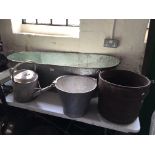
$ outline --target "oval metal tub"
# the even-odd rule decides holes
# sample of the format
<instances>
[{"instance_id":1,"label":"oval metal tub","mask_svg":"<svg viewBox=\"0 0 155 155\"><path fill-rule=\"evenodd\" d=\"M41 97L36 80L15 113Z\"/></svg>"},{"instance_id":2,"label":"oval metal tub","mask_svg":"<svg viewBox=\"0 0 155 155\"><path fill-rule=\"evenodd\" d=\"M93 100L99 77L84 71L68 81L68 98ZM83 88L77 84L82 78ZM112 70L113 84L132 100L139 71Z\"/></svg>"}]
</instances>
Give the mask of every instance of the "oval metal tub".
<instances>
[{"instance_id":1,"label":"oval metal tub","mask_svg":"<svg viewBox=\"0 0 155 155\"><path fill-rule=\"evenodd\" d=\"M118 66L120 62L120 60L116 57L108 55L102 54L83 53L61 52L39 52L23 51L21 52L16 52L12 54L8 55L8 57L7 57L10 61L10 65L13 66L17 63L22 62L24 62L30 60L36 63L37 63L37 65L36 69L39 76L39 80L41 84L41 86L46 86L50 84L54 80L58 77L64 75L84 75L88 76L97 77L99 71L104 70L112 69ZM27 64L28 67L31 64ZM25 69L26 65L24 65Z\"/></svg>"}]
</instances>

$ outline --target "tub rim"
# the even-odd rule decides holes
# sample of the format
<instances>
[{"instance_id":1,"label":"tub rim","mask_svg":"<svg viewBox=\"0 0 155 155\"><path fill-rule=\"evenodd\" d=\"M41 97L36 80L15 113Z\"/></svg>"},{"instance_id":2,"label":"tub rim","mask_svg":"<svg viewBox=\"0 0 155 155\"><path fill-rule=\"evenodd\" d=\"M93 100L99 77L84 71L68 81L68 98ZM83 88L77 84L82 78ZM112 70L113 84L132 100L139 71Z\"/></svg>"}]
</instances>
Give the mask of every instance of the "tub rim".
<instances>
[{"instance_id":1,"label":"tub rim","mask_svg":"<svg viewBox=\"0 0 155 155\"><path fill-rule=\"evenodd\" d=\"M96 69L94 70L100 69L98 70L103 69L111 69L115 68L120 65L121 61L119 57L112 55L108 54L94 53L90 53L74 52L69 52L57 51L53 52L55 51L47 52L49 51L44 51L44 53L57 53L55 52L62 53L70 53L75 54L73 53L80 54L90 54L104 56L102 55L108 56L114 58L118 60L118 63L117 64L106 67L87 67L89 68L83 67L74 66L60 65L49 64L43 63L38 63L32 60L30 60L39 65L49 65L57 67L65 67L74 68L78 69L76 68L87 69ZM10 61L17 63L25 62L25 61L13 60L9 58L9 56L14 54L17 53L28 52L32 52L36 53L38 52L38 53L42 51L17 51L17 52L12 53L7 56L7 59ZM29 60L26 60L26 62L27 61Z\"/></svg>"}]
</instances>

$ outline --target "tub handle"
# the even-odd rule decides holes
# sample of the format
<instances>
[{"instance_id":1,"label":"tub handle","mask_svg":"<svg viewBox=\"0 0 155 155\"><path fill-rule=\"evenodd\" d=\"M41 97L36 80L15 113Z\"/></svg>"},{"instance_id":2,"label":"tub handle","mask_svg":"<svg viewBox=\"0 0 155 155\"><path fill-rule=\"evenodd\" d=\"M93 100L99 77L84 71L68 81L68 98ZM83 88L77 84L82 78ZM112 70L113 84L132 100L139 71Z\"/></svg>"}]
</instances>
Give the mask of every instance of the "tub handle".
<instances>
[{"instance_id":1,"label":"tub handle","mask_svg":"<svg viewBox=\"0 0 155 155\"><path fill-rule=\"evenodd\" d=\"M50 67L49 70L50 72L54 72L55 70L55 69Z\"/></svg>"}]
</instances>

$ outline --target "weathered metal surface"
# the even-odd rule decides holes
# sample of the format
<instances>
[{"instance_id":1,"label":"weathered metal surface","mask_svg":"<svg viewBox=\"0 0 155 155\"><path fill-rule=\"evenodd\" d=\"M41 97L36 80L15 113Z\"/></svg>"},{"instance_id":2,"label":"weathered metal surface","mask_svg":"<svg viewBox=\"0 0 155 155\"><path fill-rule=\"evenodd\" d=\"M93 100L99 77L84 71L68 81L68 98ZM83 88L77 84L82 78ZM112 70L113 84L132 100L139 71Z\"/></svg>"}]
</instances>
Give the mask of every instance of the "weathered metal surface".
<instances>
[{"instance_id":1,"label":"weathered metal surface","mask_svg":"<svg viewBox=\"0 0 155 155\"><path fill-rule=\"evenodd\" d=\"M99 71L101 70L105 70L114 68L119 65L120 61L119 59L113 56L106 55L102 54L94 54L78 53L58 52L30 52L22 51L24 52L20 52L14 53L12 54L7 57L10 61L12 66L18 62L24 62L30 60L36 63L37 63L37 72L39 75L39 80L42 86L46 86L48 85L54 80L58 77L62 75L67 75L71 74L82 75L97 77Z\"/></svg>"},{"instance_id":2,"label":"weathered metal surface","mask_svg":"<svg viewBox=\"0 0 155 155\"><path fill-rule=\"evenodd\" d=\"M13 87L14 99L19 102L26 102L30 101L34 98L41 94L41 93L46 91L50 89L51 89L52 85L46 87L41 89L41 87L38 87L38 74L31 70L22 69L18 70L16 69L22 65L26 65L24 64L29 63L31 62L21 62L23 63L19 63L12 68L10 69L11 77L13 83Z\"/></svg>"},{"instance_id":3,"label":"weathered metal surface","mask_svg":"<svg viewBox=\"0 0 155 155\"><path fill-rule=\"evenodd\" d=\"M97 86L97 80L93 78L89 77L79 76L74 76L66 75L58 78L55 83L55 87L56 87L59 93L63 103L63 108L64 114L65 114L70 117L75 118L81 117L87 112L89 103L93 93Z\"/></svg>"},{"instance_id":4,"label":"weathered metal surface","mask_svg":"<svg viewBox=\"0 0 155 155\"><path fill-rule=\"evenodd\" d=\"M34 81L29 83L21 83L13 82L13 89L14 99L19 102L27 102L31 101L34 97L34 94L36 90L35 88L39 87L38 86L37 80Z\"/></svg>"},{"instance_id":5,"label":"weathered metal surface","mask_svg":"<svg viewBox=\"0 0 155 155\"><path fill-rule=\"evenodd\" d=\"M58 52L28 52L22 51L24 52L19 52L9 55L7 58L12 61L21 62L25 61L30 60L36 63L41 64L53 65L60 66L72 67L83 68L109 68L117 66L119 63L120 62L118 58L111 56L100 54L90 54L76 53Z\"/></svg>"},{"instance_id":6,"label":"weathered metal surface","mask_svg":"<svg viewBox=\"0 0 155 155\"><path fill-rule=\"evenodd\" d=\"M102 116L111 121L116 123L123 124L128 124L134 121L138 116L140 110L142 106L143 102L149 91L149 89L151 82L149 79L144 76L128 71L122 70L111 70L113 71L109 71L101 72L99 74L99 83L98 81L99 89L99 102L98 107L100 112Z\"/></svg>"}]
</instances>

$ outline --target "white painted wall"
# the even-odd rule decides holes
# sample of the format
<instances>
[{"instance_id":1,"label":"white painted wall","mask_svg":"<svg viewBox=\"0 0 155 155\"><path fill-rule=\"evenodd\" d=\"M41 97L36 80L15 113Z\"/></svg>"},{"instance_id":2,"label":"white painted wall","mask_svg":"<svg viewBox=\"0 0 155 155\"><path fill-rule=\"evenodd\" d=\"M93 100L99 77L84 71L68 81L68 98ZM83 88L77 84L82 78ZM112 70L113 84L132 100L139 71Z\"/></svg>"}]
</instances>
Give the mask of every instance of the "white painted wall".
<instances>
[{"instance_id":1,"label":"white painted wall","mask_svg":"<svg viewBox=\"0 0 155 155\"><path fill-rule=\"evenodd\" d=\"M114 33L115 37L120 40L120 46L117 48L109 48L103 47L103 42L106 37L111 37L112 33L113 23L113 19L105 19L107 20L99 19L82 19L80 22L80 39L74 38L63 38L44 36L37 36L17 34L13 34L11 26L11 20L7 19L8 20L0 19L0 32L2 36L2 39L4 43L4 47L6 51L11 50L16 50L18 51L23 50L32 51L30 50L49 51L53 50L68 51L72 51L90 53L99 53L115 55L121 58L122 62L119 68L126 69L137 72L140 72L143 61L144 53L145 49L144 38L148 21L147 19L141 20L143 19L139 19L129 20L130 19L124 20L122 19L116 20L116 25Z\"/></svg>"}]
</instances>

